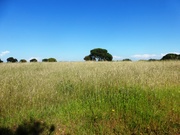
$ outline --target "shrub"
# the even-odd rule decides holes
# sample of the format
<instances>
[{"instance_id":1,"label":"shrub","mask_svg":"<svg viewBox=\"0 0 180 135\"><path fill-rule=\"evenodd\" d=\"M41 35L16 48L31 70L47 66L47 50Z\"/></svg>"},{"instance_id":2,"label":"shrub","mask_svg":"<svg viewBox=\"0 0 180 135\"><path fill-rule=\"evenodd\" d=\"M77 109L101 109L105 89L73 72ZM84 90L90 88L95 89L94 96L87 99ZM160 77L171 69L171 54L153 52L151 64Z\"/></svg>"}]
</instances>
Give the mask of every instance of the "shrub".
<instances>
[{"instance_id":1,"label":"shrub","mask_svg":"<svg viewBox=\"0 0 180 135\"><path fill-rule=\"evenodd\" d=\"M7 57L7 62L11 62L14 63L19 61L15 58L11 57L10 57L8 59Z\"/></svg>"},{"instance_id":2,"label":"shrub","mask_svg":"<svg viewBox=\"0 0 180 135\"><path fill-rule=\"evenodd\" d=\"M50 58L49 57L48 62L56 62L58 61L54 58Z\"/></svg>"},{"instance_id":3,"label":"shrub","mask_svg":"<svg viewBox=\"0 0 180 135\"><path fill-rule=\"evenodd\" d=\"M3 62L0 58L0 63L4 63Z\"/></svg>"},{"instance_id":4,"label":"shrub","mask_svg":"<svg viewBox=\"0 0 180 135\"><path fill-rule=\"evenodd\" d=\"M46 58L41 60L43 61L41 62L48 62L48 59Z\"/></svg>"},{"instance_id":5,"label":"shrub","mask_svg":"<svg viewBox=\"0 0 180 135\"><path fill-rule=\"evenodd\" d=\"M123 59L122 61L133 61L131 59L125 58L127 59Z\"/></svg>"},{"instance_id":6,"label":"shrub","mask_svg":"<svg viewBox=\"0 0 180 135\"><path fill-rule=\"evenodd\" d=\"M37 59L33 58L35 59L31 59L30 62L37 62Z\"/></svg>"},{"instance_id":7,"label":"shrub","mask_svg":"<svg viewBox=\"0 0 180 135\"><path fill-rule=\"evenodd\" d=\"M24 59L21 59L19 62L23 63L28 62Z\"/></svg>"}]
</instances>

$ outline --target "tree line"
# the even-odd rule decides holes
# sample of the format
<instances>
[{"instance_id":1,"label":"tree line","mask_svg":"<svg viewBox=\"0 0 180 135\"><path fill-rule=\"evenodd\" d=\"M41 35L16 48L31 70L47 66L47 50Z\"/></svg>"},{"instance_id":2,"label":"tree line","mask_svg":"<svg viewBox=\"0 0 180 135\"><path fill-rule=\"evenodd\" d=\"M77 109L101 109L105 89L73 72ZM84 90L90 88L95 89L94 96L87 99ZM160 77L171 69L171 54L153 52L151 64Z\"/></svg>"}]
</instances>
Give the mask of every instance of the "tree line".
<instances>
[{"instance_id":1,"label":"tree line","mask_svg":"<svg viewBox=\"0 0 180 135\"><path fill-rule=\"evenodd\" d=\"M110 53L107 53L109 52L105 49L100 48L96 48L96 49L91 50L89 55L85 56L84 59L86 61L112 61L113 57ZM167 54L160 59L150 59L147 61L152 61L167 60L180 60L180 54L178 55L179 54L169 53ZM132 61L131 59L127 58L125 59L121 60L123 61Z\"/></svg>"},{"instance_id":2,"label":"tree line","mask_svg":"<svg viewBox=\"0 0 180 135\"><path fill-rule=\"evenodd\" d=\"M87 61L111 61L113 60L113 56L105 49L100 48L96 48L91 50L90 49L90 54L84 57L84 60ZM180 54L168 53L170 54L167 54L160 59L161 60L180 60ZM43 61L41 62L56 62L58 61L54 58L46 58L41 60ZM9 62L14 63L19 61L16 58L10 57L8 59L7 57L7 62ZM38 60L34 58L29 61L31 62L38 62ZM24 63L28 61L24 59L23 60L22 58L19 62ZM158 59L150 59L147 61L158 61ZM131 59L130 59L126 58L128 59L124 59L121 61L131 61ZM3 62L0 58L0 63L4 63Z\"/></svg>"},{"instance_id":3,"label":"tree line","mask_svg":"<svg viewBox=\"0 0 180 135\"><path fill-rule=\"evenodd\" d=\"M17 63L15 62L26 63L27 61L28 60L22 59L18 61L16 58L12 57L8 57L10 58L7 58L7 62L10 63ZM41 60L43 61L41 62L56 62L58 61L54 58L46 58ZM30 60L29 61L30 62L38 62L38 60L34 58ZM0 63L4 63L3 62L0 58Z\"/></svg>"}]
</instances>

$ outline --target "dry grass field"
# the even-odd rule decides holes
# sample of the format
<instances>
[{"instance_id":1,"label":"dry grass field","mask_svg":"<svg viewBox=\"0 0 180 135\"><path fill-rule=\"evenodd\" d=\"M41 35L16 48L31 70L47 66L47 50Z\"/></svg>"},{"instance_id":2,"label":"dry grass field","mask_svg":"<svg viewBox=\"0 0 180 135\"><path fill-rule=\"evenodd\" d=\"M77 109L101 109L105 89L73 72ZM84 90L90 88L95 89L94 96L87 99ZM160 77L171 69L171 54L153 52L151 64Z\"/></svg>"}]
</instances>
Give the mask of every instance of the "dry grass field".
<instances>
[{"instance_id":1,"label":"dry grass field","mask_svg":"<svg viewBox=\"0 0 180 135\"><path fill-rule=\"evenodd\" d=\"M42 130L39 131L39 134L49 134L47 128L51 127L52 134L86 135L125 135L140 134L144 135L175 134L180 134L180 61L158 61L156 62L68 62L46 63L4 63L0 64L0 133L18 134L16 129L21 129L25 130L32 127L39 128L38 126L42 126ZM28 130L27 132L32 132Z\"/></svg>"}]
</instances>

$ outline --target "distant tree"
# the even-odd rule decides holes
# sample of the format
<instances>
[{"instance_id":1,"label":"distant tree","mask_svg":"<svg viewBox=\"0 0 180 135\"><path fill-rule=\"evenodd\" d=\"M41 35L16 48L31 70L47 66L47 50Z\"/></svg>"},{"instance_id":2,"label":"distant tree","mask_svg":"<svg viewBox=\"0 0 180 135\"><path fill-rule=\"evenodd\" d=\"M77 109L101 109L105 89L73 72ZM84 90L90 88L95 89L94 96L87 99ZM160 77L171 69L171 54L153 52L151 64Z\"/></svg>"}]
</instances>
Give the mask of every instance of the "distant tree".
<instances>
[{"instance_id":1,"label":"distant tree","mask_svg":"<svg viewBox=\"0 0 180 135\"><path fill-rule=\"evenodd\" d=\"M37 62L37 59L34 58L29 61L31 62Z\"/></svg>"},{"instance_id":2,"label":"distant tree","mask_svg":"<svg viewBox=\"0 0 180 135\"><path fill-rule=\"evenodd\" d=\"M133 61L131 59L125 58L127 59L123 59L122 61Z\"/></svg>"},{"instance_id":3,"label":"distant tree","mask_svg":"<svg viewBox=\"0 0 180 135\"><path fill-rule=\"evenodd\" d=\"M13 57L9 57L8 59L7 57L7 62L13 62L14 58Z\"/></svg>"},{"instance_id":4,"label":"distant tree","mask_svg":"<svg viewBox=\"0 0 180 135\"><path fill-rule=\"evenodd\" d=\"M7 57L7 62L11 62L14 63L19 61L15 58L11 57L10 57L8 59Z\"/></svg>"},{"instance_id":5,"label":"distant tree","mask_svg":"<svg viewBox=\"0 0 180 135\"><path fill-rule=\"evenodd\" d=\"M3 62L0 58L0 63L4 63Z\"/></svg>"},{"instance_id":6,"label":"distant tree","mask_svg":"<svg viewBox=\"0 0 180 135\"><path fill-rule=\"evenodd\" d=\"M147 61L158 61L158 59L150 59Z\"/></svg>"},{"instance_id":7,"label":"distant tree","mask_svg":"<svg viewBox=\"0 0 180 135\"><path fill-rule=\"evenodd\" d=\"M90 60L105 61L112 61L113 57L110 53L107 53L109 52L105 49L100 48L96 48L90 51L90 55L84 57L84 60Z\"/></svg>"},{"instance_id":8,"label":"distant tree","mask_svg":"<svg viewBox=\"0 0 180 135\"><path fill-rule=\"evenodd\" d=\"M147 60L143 59L141 59L137 61L141 62L147 62Z\"/></svg>"},{"instance_id":9,"label":"distant tree","mask_svg":"<svg viewBox=\"0 0 180 135\"><path fill-rule=\"evenodd\" d=\"M43 61L41 62L48 62L48 59L46 58L41 60Z\"/></svg>"},{"instance_id":10,"label":"distant tree","mask_svg":"<svg viewBox=\"0 0 180 135\"><path fill-rule=\"evenodd\" d=\"M24 59L22 59L18 62L24 63L28 62Z\"/></svg>"},{"instance_id":11,"label":"distant tree","mask_svg":"<svg viewBox=\"0 0 180 135\"><path fill-rule=\"evenodd\" d=\"M180 55L172 53L168 53L170 54L167 54L160 59L162 60L180 60Z\"/></svg>"},{"instance_id":12,"label":"distant tree","mask_svg":"<svg viewBox=\"0 0 180 135\"><path fill-rule=\"evenodd\" d=\"M54 58L50 58L49 57L48 62L56 62L58 61Z\"/></svg>"},{"instance_id":13,"label":"distant tree","mask_svg":"<svg viewBox=\"0 0 180 135\"><path fill-rule=\"evenodd\" d=\"M43 61L41 62L56 62L58 61L54 58L47 58L49 59L46 58L41 60Z\"/></svg>"}]
</instances>

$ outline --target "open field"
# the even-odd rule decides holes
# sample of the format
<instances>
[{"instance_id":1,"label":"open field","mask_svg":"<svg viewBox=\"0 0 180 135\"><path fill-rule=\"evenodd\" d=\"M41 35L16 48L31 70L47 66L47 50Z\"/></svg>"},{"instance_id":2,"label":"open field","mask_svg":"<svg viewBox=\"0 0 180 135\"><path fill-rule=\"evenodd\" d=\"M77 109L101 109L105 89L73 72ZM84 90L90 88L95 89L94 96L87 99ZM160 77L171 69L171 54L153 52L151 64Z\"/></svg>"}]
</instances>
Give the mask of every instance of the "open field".
<instances>
[{"instance_id":1,"label":"open field","mask_svg":"<svg viewBox=\"0 0 180 135\"><path fill-rule=\"evenodd\" d=\"M69 62L47 63L6 63L0 64L0 131L7 129L13 132L26 121L30 121L30 119L34 119L42 123L46 122L49 125L54 124L55 128L54 134L91 135L95 134L110 135L116 135L120 134L125 135L137 134L138 135L142 134L143 135L147 134L151 135L158 134L180 134L180 62L176 61L170 61L166 62L160 61L162 62ZM45 130L42 134L48 134Z\"/></svg>"}]
</instances>

